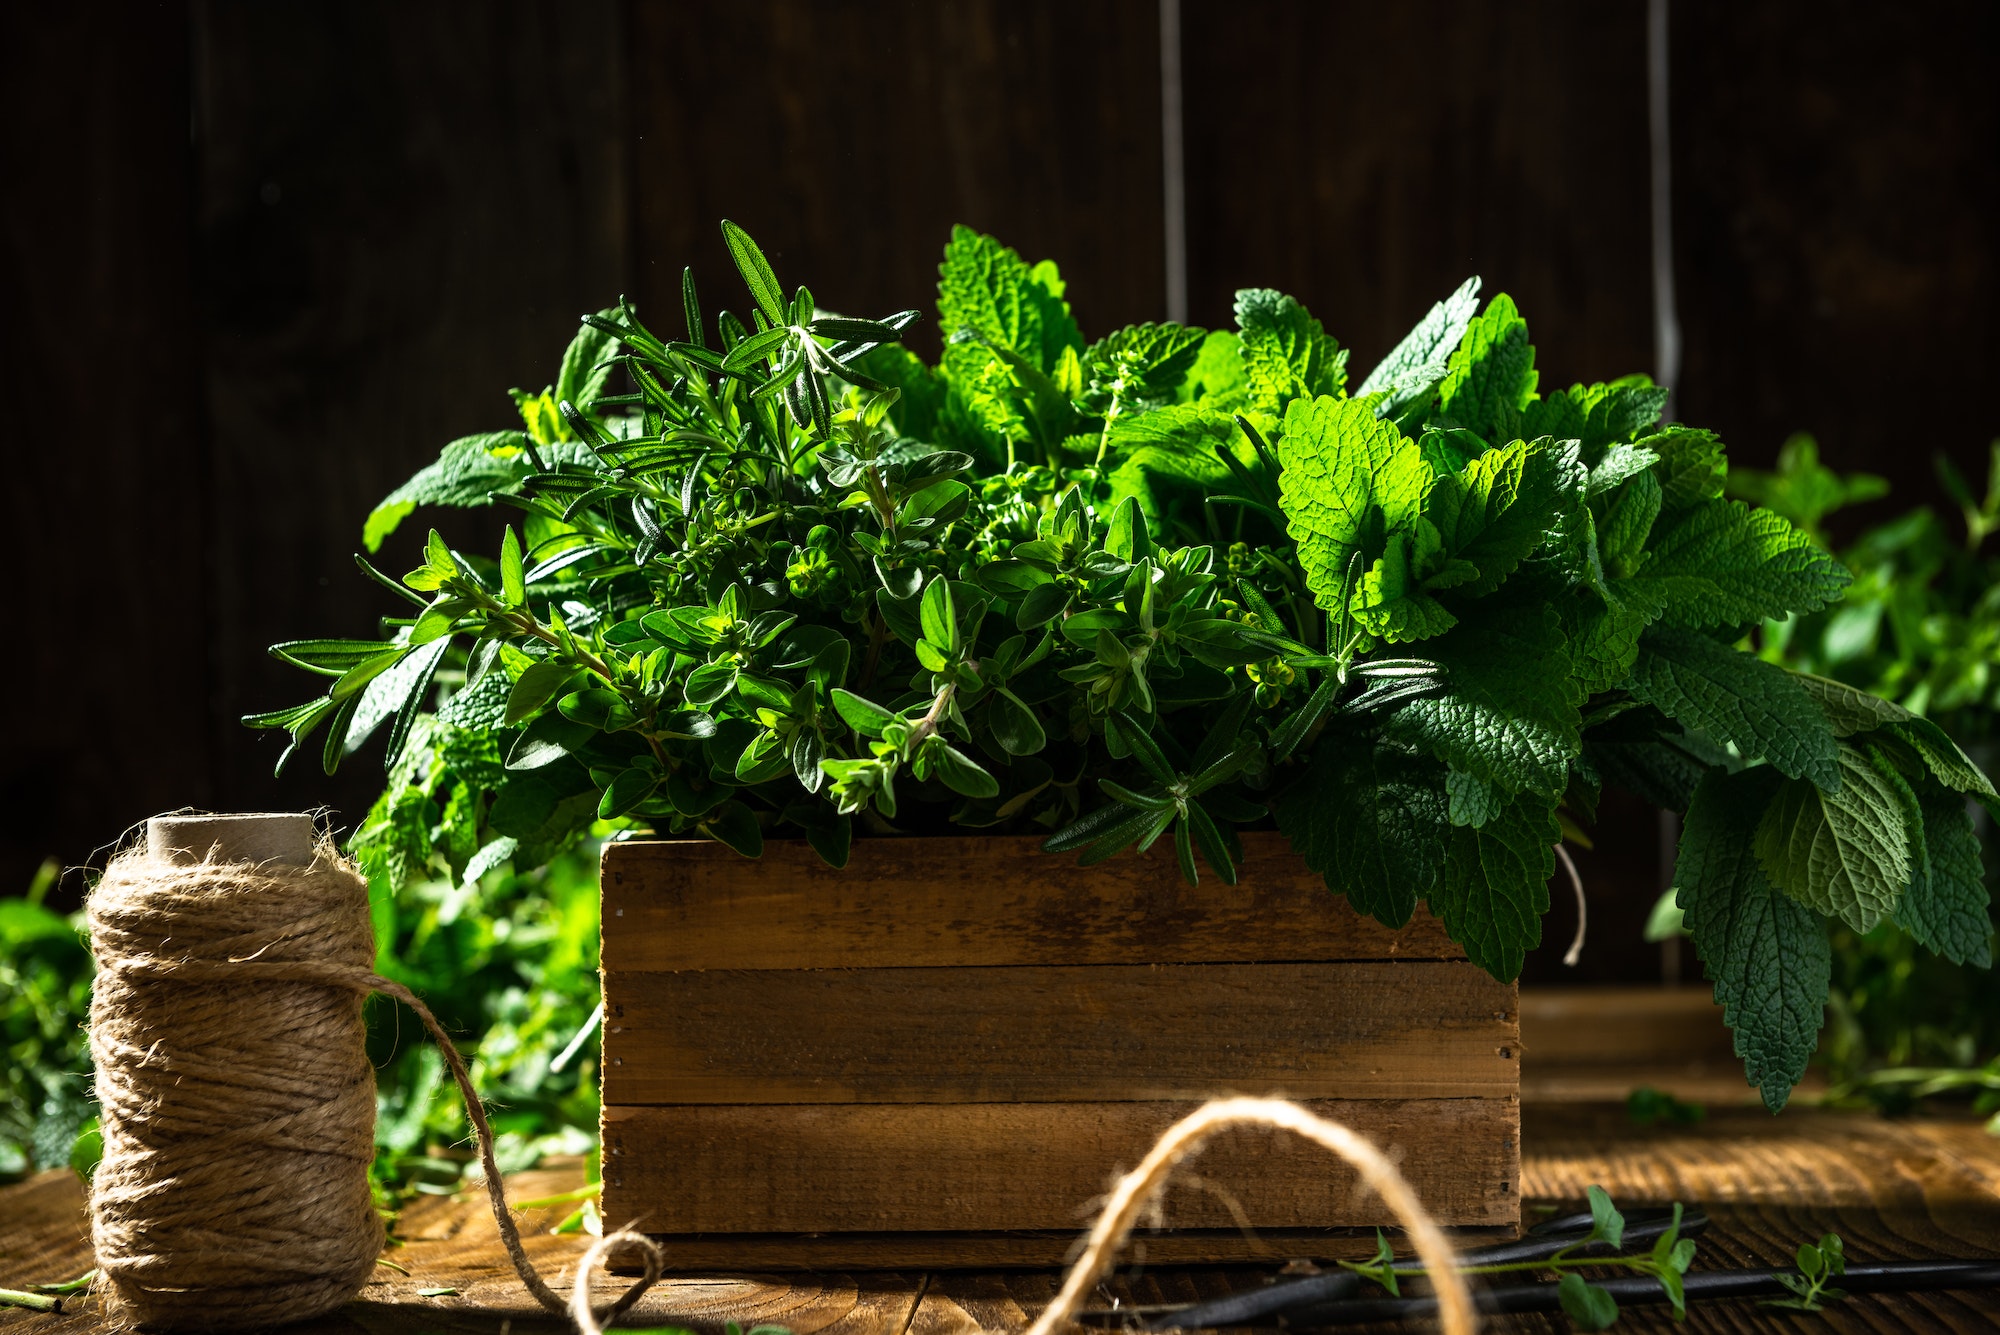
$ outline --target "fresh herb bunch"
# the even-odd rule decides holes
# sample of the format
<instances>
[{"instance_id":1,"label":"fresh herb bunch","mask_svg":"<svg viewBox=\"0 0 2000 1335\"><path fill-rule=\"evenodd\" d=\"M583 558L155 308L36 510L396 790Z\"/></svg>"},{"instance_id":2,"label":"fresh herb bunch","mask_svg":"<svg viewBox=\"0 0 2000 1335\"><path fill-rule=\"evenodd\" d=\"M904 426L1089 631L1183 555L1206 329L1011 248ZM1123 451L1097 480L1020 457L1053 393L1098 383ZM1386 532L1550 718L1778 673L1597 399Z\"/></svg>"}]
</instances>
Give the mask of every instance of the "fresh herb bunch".
<instances>
[{"instance_id":1,"label":"fresh herb bunch","mask_svg":"<svg viewBox=\"0 0 2000 1335\"><path fill-rule=\"evenodd\" d=\"M1541 395L1526 324L1504 294L1480 308L1474 279L1442 302L1350 393L1347 353L1297 301L1267 289L1238 293L1235 331L1145 323L1086 343L1055 271L961 227L939 269L943 361L930 367L896 342L915 311L872 322L821 313L805 288L787 297L751 238L727 222L722 231L753 300L748 324L725 311L710 327L686 281L684 338L663 340L625 305L586 319L552 391L515 395L524 427L455 442L369 518L373 548L417 505L506 503L525 513L494 560L454 551L433 531L419 567L398 582L362 566L412 605L380 641L292 641L273 652L333 681L320 699L245 721L321 742L328 769L386 724L391 782L355 843L392 880L431 864L462 877L545 859L595 819L716 838L753 857L767 834L795 830L839 866L854 831L920 833L956 825L1041 834L1092 862L1170 835L1184 876L1237 876L1239 826L1272 820L1334 891L1392 925L1425 899L1477 964L1508 980L1537 939L1562 821L1589 819L1604 780L1688 811L1680 899L1766 1101L1781 1106L1810 1056L1826 993L1826 916L1866 928L1891 915L1928 943L1955 950L1985 892L1965 871L1962 790L1992 799L1983 776L1929 725L1859 691L1791 673L1734 647L1750 626L1829 605L1849 581L1843 566L1780 516L1723 498L1724 450L1711 432L1658 422L1667 393L1641 376Z\"/></svg>"}]
</instances>

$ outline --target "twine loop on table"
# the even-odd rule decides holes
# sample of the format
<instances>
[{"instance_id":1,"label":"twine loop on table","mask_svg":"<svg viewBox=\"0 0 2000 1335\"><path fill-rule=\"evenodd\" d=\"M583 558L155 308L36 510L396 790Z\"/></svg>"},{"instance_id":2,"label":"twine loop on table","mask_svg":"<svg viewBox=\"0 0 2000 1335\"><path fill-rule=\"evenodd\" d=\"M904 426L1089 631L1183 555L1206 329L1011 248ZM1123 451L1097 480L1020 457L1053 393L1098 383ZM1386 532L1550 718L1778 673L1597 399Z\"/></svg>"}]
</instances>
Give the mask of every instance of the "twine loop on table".
<instances>
[{"instance_id":1,"label":"twine loop on table","mask_svg":"<svg viewBox=\"0 0 2000 1335\"><path fill-rule=\"evenodd\" d=\"M474 1128L499 1233L521 1281L544 1308L561 1315L570 1306L544 1282L523 1250L494 1158L492 1130L460 1054L429 1009L404 986L376 975L366 882L357 869L322 838L309 865L173 860L136 847L114 857L89 902L88 919L98 966L90 1023L104 1143L89 1202L93 1243L113 1313L129 1324L215 1330L263 1328L328 1312L356 1296L371 1273L385 1236L367 1181L374 1148L375 1084L361 1016L367 994L379 991L412 1008L438 1045L461 1092ZM660 1273L655 1252L646 1272L602 1317L608 1322L634 1304Z\"/></svg>"}]
</instances>

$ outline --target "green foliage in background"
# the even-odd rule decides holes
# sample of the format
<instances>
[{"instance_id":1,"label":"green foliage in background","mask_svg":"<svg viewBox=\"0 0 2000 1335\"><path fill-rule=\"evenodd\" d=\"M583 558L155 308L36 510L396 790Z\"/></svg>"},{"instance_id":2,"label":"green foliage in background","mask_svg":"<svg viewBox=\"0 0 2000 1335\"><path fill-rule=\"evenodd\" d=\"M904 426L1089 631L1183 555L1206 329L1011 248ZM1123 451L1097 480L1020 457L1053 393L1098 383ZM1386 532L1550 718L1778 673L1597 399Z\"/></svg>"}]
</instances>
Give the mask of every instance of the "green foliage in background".
<instances>
[{"instance_id":1,"label":"green foliage in background","mask_svg":"<svg viewBox=\"0 0 2000 1335\"><path fill-rule=\"evenodd\" d=\"M1840 554L1855 576L1841 604L1815 614L1762 628L1764 658L1850 684L1922 717L1984 761L2000 740L2000 554L1989 541L2000 526L2000 442L1994 442L1984 493L1975 491L1947 459L1937 459L1940 482L1959 513L1948 519L1925 505L1865 529ZM1923 943L1887 924L1865 932L1844 924L1833 932L1831 1014L1820 1055L1838 1094L1857 1093L1894 1108L1930 1093L1973 1090L1982 1111L2000 1110L2000 982L1989 970L1992 923L1969 913L1951 939ZM1866 475L1839 476L1821 465L1813 438L1799 435L1786 442L1774 471L1732 473L1729 487L1814 530L1842 506L1886 495L1886 483ZM1973 875L1985 846L1988 883L1994 874L1990 815L1973 808L1979 844L1953 821L1955 836L1943 853Z\"/></svg>"},{"instance_id":2,"label":"green foliage in background","mask_svg":"<svg viewBox=\"0 0 2000 1335\"><path fill-rule=\"evenodd\" d=\"M59 915L43 905L61 870L52 860L43 865L24 897L0 899L0 1044L5 1047L6 1082L0 1086L0 1181L69 1162L79 1131L91 1121L90 1058L83 1024L87 1015L92 964L79 915Z\"/></svg>"},{"instance_id":3,"label":"green foliage in background","mask_svg":"<svg viewBox=\"0 0 2000 1335\"><path fill-rule=\"evenodd\" d=\"M1659 420L1667 393L1641 376L1544 392L1525 321L1505 294L1480 306L1476 279L1438 303L1377 368L1352 381L1347 350L1295 299L1264 289L1238 293L1233 330L1140 324L1089 341L1072 319L1060 273L961 227L940 265L941 363L929 366L897 342L916 311L871 321L822 312L804 287L787 293L750 237L726 222L723 236L751 297L747 316L705 317L689 276L678 339L655 334L625 305L587 318L550 390L514 395L520 427L455 441L371 515L363 538L378 549L417 506L506 504L520 513L493 557L455 551L434 531L401 581L362 568L409 605L376 640L294 640L273 653L329 681L312 701L245 720L316 746L327 770L384 731L390 782L354 846L391 889L424 872L457 883L546 863L599 822L717 839L752 857L769 836L801 836L838 867L856 836L975 827L1034 835L1087 863L1167 839L1186 879L1238 876L1238 828L1271 823L1358 909L1399 926L1423 899L1482 968L1512 979L1539 933L1561 821L1588 818L1606 781L1688 812L1678 897L1766 1102L1780 1107L1814 1049L1829 973L1825 925L1894 922L1932 947L1967 958L1986 892L1965 867L1963 793L1994 800L1984 777L1928 722L1836 682L1793 672L1734 647L1751 628L1837 603L1849 572L1783 515L1723 497L1724 451L1713 433Z\"/></svg>"}]
</instances>

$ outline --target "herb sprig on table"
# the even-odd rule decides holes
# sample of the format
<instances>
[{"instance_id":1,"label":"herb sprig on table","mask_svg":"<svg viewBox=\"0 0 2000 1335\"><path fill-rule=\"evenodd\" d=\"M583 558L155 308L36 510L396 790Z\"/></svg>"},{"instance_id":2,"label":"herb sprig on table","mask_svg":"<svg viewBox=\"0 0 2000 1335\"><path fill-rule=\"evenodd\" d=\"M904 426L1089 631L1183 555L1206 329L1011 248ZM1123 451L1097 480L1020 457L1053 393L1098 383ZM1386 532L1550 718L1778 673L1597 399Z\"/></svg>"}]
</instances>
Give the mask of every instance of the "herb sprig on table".
<instances>
[{"instance_id":1,"label":"herb sprig on table","mask_svg":"<svg viewBox=\"0 0 2000 1335\"><path fill-rule=\"evenodd\" d=\"M1679 895L1755 1082L1780 1107L1810 1054L1826 992L1825 918L1865 928L1891 916L1928 945L1956 949L1985 900L1966 868L1962 792L1993 800L1985 778L1931 727L1863 693L1784 670L1735 647L1749 626L1825 607L1846 587L1847 570L1783 517L1723 497L1724 450L1712 433L1659 420L1667 392L1640 377L1543 393L1524 319L1504 294L1480 306L1476 279L1437 304L1379 366L1350 385L1349 354L1297 300L1266 289L1238 293L1233 331L1145 323L1086 341L1056 270L961 227L940 266L941 363L929 366L898 342L916 311L869 320L822 312L809 289L786 291L747 234L723 224L752 304L709 321L688 279L678 337L655 332L626 304L587 318L549 391L515 394L521 428L458 440L371 515L364 537L377 548L418 505L504 503L521 513L492 557L455 551L434 532L401 581L363 568L410 604L377 641L292 641L273 652L332 681L318 699L246 721L318 743L328 769L385 728L391 781L354 845L392 883L429 868L459 880L547 860L595 820L715 838L753 857L768 835L795 833L840 866L855 836L971 827L1038 834L1089 862L1169 839L1185 878L1239 875L1238 828L1273 821L1334 891L1391 925L1426 901L1478 965L1511 979L1539 937L1556 844L1612 781L1688 814Z\"/></svg>"}]
</instances>

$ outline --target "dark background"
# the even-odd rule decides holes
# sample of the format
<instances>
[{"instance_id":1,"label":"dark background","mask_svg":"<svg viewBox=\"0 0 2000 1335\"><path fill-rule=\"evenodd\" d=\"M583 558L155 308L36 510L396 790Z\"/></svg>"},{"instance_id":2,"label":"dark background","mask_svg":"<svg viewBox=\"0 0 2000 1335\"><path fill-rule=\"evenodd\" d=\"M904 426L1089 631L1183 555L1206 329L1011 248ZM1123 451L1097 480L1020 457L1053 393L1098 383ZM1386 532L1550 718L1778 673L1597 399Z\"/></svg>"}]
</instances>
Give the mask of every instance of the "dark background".
<instances>
[{"instance_id":1,"label":"dark background","mask_svg":"<svg viewBox=\"0 0 2000 1335\"><path fill-rule=\"evenodd\" d=\"M349 564L370 506L455 436L512 421L506 387L546 385L578 315L627 292L651 315L676 311L679 268L692 262L711 305L742 303L715 228L732 216L827 307L871 315L931 303L938 251L959 220L1061 264L1088 332L1165 314L1158 0L766 0L216 3L9 7L0 27L5 182L6 520L13 547L0 790L0 892L13 892L45 855L78 865L144 815L182 805L245 810L330 806L344 827L365 811L381 775L367 754L331 780L307 762L272 780L280 738L242 730L236 716L305 699L313 681L263 656L270 641L312 634L367 635L388 604ZM1545 385L1654 369L1645 4L1182 0L1190 316L1226 325L1235 287L1271 284L1300 296L1366 367L1467 273L1514 294L1531 322ZM1898 505L1935 498L1929 456L1946 450L1977 474L2000 419L1993 388L1999 7L1979 1L1878 6L1671 0L1673 249L1686 351L1676 413L1722 432L1739 464L1767 465L1788 432L1815 431L1832 466L1889 474ZM1651 813L1614 807L1598 852L1581 856L1598 918L1583 976L1630 979L1651 957L1628 948L1656 888ZM421 521L391 540L388 569L409 566ZM1573 921L1562 894L1547 928L1559 955ZM487 515L442 525L479 541Z\"/></svg>"}]
</instances>

